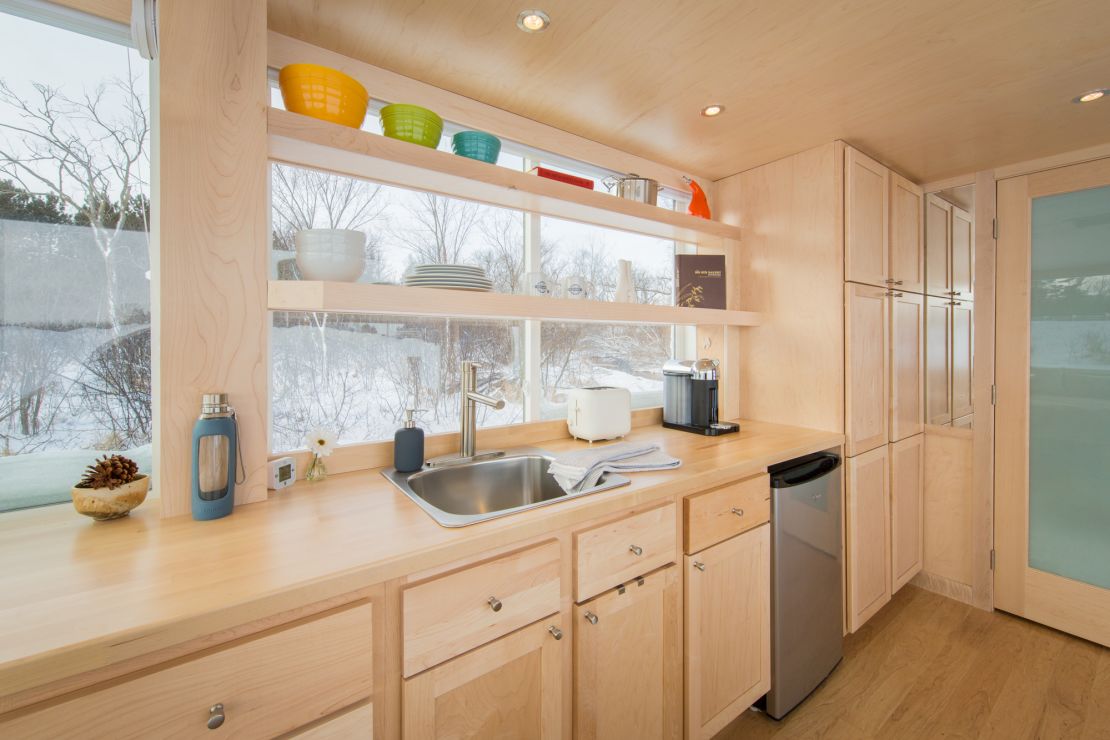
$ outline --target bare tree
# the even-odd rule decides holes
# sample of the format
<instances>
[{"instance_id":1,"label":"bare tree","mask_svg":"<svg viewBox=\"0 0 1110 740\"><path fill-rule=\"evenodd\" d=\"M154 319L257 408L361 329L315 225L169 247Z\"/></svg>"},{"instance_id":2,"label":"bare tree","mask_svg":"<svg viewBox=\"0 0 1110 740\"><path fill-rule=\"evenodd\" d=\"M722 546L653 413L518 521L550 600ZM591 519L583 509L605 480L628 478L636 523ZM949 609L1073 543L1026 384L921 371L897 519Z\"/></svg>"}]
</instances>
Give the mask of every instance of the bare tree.
<instances>
[{"instance_id":1,"label":"bare tree","mask_svg":"<svg viewBox=\"0 0 1110 740\"><path fill-rule=\"evenodd\" d=\"M293 251L293 238L297 230L317 228L346 229L364 231L380 218L386 206L380 185L353 178L339 177L329 173L276 164L273 166L272 195L274 222L274 247L286 251Z\"/></svg>"},{"instance_id":2,"label":"bare tree","mask_svg":"<svg viewBox=\"0 0 1110 740\"><path fill-rule=\"evenodd\" d=\"M523 215L518 212L501 209L493 209L478 223L479 230L486 244L475 253L475 261L482 266L493 283L495 292L518 293L523 283L525 262L524 229Z\"/></svg>"},{"instance_id":3,"label":"bare tree","mask_svg":"<svg viewBox=\"0 0 1110 740\"><path fill-rule=\"evenodd\" d=\"M58 89L39 83L31 84L35 94L25 98L0 79L0 102L13 115L0 123L0 129L9 133L0 144L0 171L28 190L51 193L88 223L104 265L107 324L118 331L118 320L111 264L113 251L131 216L139 215L147 229L143 174L148 164L149 122L144 98L137 88L138 77L103 85L79 98L71 98ZM117 107L122 113L107 113Z\"/></svg>"},{"instance_id":4,"label":"bare tree","mask_svg":"<svg viewBox=\"0 0 1110 740\"><path fill-rule=\"evenodd\" d=\"M415 227L396 230L395 235L411 253L410 262L415 264L426 263L446 264L459 262L470 235L482 213L482 207L473 203L444 197L429 193L420 193L415 197L421 206L410 213L416 223Z\"/></svg>"}]
</instances>

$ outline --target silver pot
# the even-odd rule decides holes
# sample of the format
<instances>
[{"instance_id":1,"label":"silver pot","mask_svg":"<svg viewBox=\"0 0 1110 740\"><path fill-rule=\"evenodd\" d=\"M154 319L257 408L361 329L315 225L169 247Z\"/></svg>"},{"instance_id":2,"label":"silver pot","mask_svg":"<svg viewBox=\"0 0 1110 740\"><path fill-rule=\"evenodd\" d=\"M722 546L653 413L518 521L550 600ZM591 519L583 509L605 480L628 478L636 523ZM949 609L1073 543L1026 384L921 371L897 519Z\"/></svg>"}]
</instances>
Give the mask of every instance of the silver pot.
<instances>
[{"instance_id":1,"label":"silver pot","mask_svg":"<svg viewBox=\"0 0 1110 740\"><path fill-rule=\"evenodd\" d=\"M617 196L623 198L652 205L657 205L659 186L658 181L633 174L616 178L604 178L603 183L610 192L615 184Z\"/></svg>"}]
</instances>

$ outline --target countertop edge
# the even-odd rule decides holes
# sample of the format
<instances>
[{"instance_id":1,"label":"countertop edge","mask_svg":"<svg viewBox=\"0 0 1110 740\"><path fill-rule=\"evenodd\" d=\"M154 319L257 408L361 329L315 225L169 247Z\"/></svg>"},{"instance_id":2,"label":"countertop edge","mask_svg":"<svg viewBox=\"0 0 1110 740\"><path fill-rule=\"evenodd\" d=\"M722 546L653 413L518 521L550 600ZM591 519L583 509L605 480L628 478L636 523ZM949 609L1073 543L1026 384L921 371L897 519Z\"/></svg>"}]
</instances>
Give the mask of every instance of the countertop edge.
<instances>
[{"instance_id":1,"label":"countertop edge","mask_svg":"<svg viewBox=\"0 0 1110 740\"><path fill-rule=\"evenodd\" d=\"M404 552L385 559L315 577L268 592L255 593L245 598L232 600L217 610L206 609L157 622L151 622L0 663L0 713L11 711L46 697L36 697L21 702L20 696L97 671L300 607L333 599L410 574L447 565L517 541L523 541L663 499L681 497L763 470L775 463L844 444L844 434L795 427L808 435L805 443L779 448L770 453L654 484L618 489L612 496L587 497L500 520L504 526L479 532L464 541L446 541ZM58 693L81 687L62 687Z\"/></svg>"}]
</instances>

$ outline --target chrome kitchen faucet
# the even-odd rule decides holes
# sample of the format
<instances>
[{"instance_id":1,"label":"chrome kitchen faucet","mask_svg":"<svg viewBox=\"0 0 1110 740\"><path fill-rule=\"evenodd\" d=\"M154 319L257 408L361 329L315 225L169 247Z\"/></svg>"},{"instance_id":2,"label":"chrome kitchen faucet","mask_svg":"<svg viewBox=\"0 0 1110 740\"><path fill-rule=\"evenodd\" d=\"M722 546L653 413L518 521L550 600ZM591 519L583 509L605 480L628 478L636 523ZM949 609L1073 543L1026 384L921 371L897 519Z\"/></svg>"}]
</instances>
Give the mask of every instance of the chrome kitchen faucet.
<instances>
[{"instance_id":1,"label":"chrome kitchen faucet","mask_svg":"<svg viewBox=\"0 0 1110 740\"><path fill-rule=\"evenodd\" d=\"M477 391L477 372L480 363L463 361L460 366L461 381L460 398L460 449L458 455L447 455L431 459L427 463L427 467L433 467L471 462L477 460L500 457L504 455L504 451L488 451L480 454L476 453L476 420L478 403L500 410L504 408L506 401L488 396Z\"/></svg>"}]
</instances>

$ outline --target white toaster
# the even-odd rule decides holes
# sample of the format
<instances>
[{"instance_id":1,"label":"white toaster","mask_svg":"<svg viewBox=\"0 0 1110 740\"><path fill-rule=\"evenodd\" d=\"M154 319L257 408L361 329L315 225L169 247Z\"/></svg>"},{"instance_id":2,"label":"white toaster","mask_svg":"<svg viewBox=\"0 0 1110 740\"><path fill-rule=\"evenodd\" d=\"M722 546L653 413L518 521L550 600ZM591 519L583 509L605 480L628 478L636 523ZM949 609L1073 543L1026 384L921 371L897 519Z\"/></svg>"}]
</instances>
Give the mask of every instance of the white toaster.
<instances>
[{"instance_id":1,"label":"white toaster","mask_svg":"<svg viewBox=\"0 0 1110 740\"><path fill-rule=\"evenodd\" d=\"M572 437L588 441L607 440L625 436L631 431L631 395L629 389L616 387L588 387L569 390L568 394L567 409L567 422L569 431Z\"/></svg>"}]
</instances>

